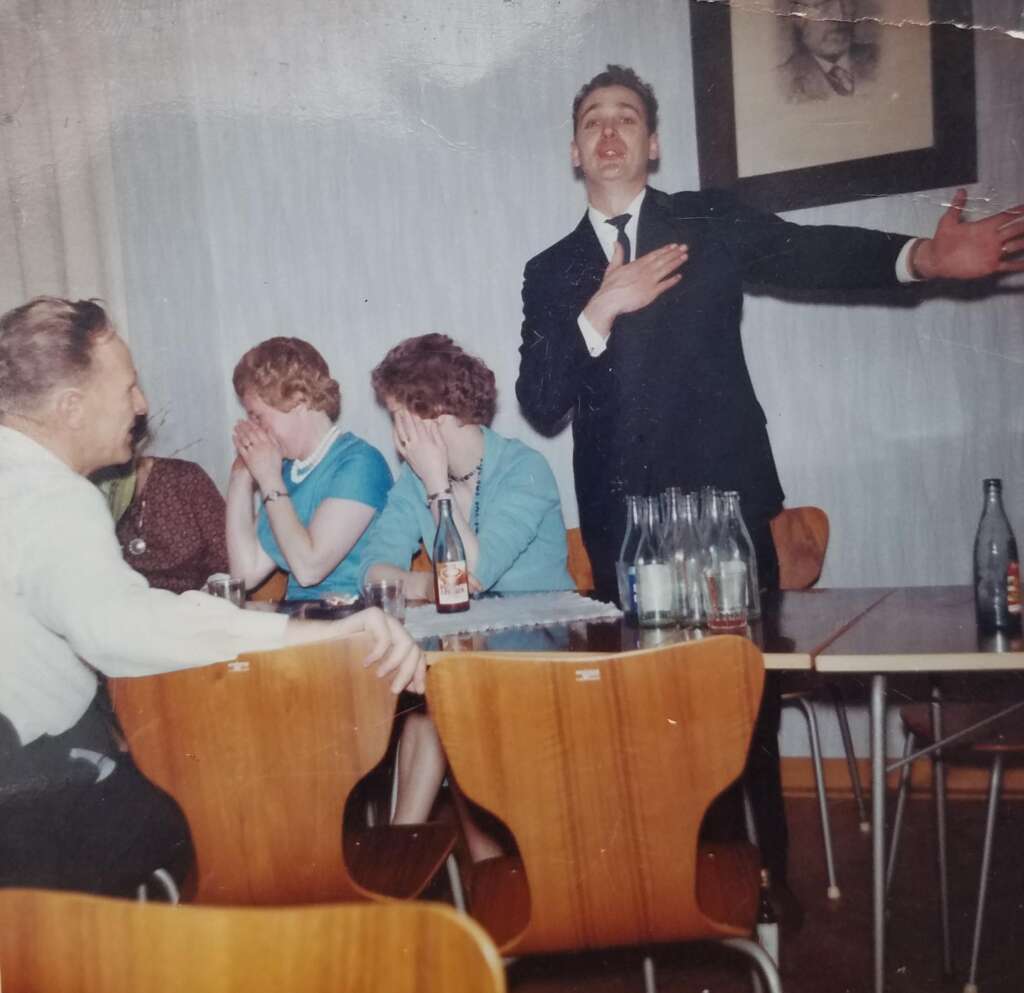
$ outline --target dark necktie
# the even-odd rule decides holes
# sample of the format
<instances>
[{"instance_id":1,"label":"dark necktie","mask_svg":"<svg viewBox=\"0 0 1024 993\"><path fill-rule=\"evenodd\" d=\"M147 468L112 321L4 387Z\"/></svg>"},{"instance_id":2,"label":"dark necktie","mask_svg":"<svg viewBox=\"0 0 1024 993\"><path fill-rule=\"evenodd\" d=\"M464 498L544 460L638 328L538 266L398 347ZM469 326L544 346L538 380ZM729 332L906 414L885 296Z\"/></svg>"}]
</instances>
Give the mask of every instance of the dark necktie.
<instances>
[{"instance_id":1,"label":"dark necktie","mask_svg":"<svg viewBox=\"0 0 1024 993\"><path fill-rule=\"evenodd\" d=\"M844 95L849 95L853 93L854 87L854 82L852 74L842 66L835 65L825 74L832 88L837 94Z\"/></svg>"},{"instance_id":2,"label":"dark necktie","mask_svg":"<svg viewBox=\"0 0 1024 993\"><path fill-rule=\"evenodd\" d=\"M605 222L615 227L618 231L617 240L622 247L624 252L623 259L624 263L629 263L632 259L631 246L629 238L624 229L631 218L631 215L627 213L609 219Z\"/></svg>"}]
</instances>

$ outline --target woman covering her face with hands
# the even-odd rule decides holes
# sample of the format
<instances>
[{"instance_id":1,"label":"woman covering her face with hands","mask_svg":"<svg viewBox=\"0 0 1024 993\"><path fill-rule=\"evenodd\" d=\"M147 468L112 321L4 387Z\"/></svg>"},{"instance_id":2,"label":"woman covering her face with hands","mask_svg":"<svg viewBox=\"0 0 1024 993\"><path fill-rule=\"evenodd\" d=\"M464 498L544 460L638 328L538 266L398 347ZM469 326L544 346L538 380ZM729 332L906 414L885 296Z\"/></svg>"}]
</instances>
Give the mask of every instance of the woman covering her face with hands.
<instances>
[{"instance_id":1,"label":"woman covering her face with hands","mask_svg":"<svg viewBox=\"0 0 1024 993\"><path fill-rule=\"evenodd\" d=\"M487 426L494 416L497 395L494 375L484 363L441 334L428 334L405 340L391 350L371 374L378 401L391 413L396 450L404 463L381 516L372 529L363 560L363 577L368 581L399 578L405 581L407 595L427 599L434 595L431 575L408 570L421 541L431 554L438 519L438 500L450 497L454 520L464 544L473 591L532 592L572 589L574 584L566 569L567 546L557 484L544 456L517 440L502 437Z\"/></svg>"},{"instance_id":2,"label":"woman covering her face with hands","mask_svg":"<svg viewBox=\"0 0 1024 993\"><path fill-rule=\"evenodd\" d=\"M502 437L488 428L496 406L495 378L490 368L442 334L429 334L405 340L393 348L371 374L376 396L392 415L394 443L403 465L383 511L371 531L365 552L363 572L367 581L401 578L409 596L427 599L433 596L432 575L408 570L421 541L430 554L439 516L438 500L450 496L454 521L465 547L472 591L533 592L573 589L567 567L566 534L556 482L544 457L519 441ZM393 823L419 823L428 819L445 771L446 761L433 723L425 713L407 713L400 738L397 803ZM499 845L476 825L474 814L463 818L471 854L476 861L502 854Z\"/></svg>"},{"instance_id":3,"label":"woman covering her face with hands","mask_svg":"<svg viewBox=\"0 0 1024 993\"><path fill-rule=\"evenodd\" d=\"M365 532L386 501L392 477L379 450L339 427L340 390L320 352L302 339L279 337L266 340L245 354L234 370L233 385L248 417L235 425L233 436L237 456L232 467L227 496L227 542L231 575L242 577L249 589L260 583L277 567L289 572L288 599L307 599L358 593L361 556L366 543ZM254 493L261 499L258 513L254 513Z\"/></svg>"}]
</instances>

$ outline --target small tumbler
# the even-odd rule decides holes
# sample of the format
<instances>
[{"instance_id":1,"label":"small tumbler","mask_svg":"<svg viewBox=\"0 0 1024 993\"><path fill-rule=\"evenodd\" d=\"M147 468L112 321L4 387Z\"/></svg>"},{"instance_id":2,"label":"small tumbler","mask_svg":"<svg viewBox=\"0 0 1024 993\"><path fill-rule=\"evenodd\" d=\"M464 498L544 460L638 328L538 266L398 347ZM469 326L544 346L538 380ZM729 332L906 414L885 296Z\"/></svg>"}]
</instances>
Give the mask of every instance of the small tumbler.
<instances>
[{"instance_id":1,"label":"small tumbler","mask_svg":"<svg viewBox=\"0 0 1024 993\"><path fill-rule=\"evenodd\" d=\"M245 585L243 579L231 577L224 574L217 574L209 577L206 584L206 592L213 596L226 599L239 607L243 607L245 602Z\"/></svg>"},{"instance_id":2,"label":"small tumbler","mask_svg":"<svg viewBox=\"0 0 1024 993\"><path fill-rule=\"evenodd\" d=\"M364 602L367 607L376 606L400 622L404 621L406 604L403 581L394 579L366 583L363 588L363 594Z\"/></svg>"}]
</instances>

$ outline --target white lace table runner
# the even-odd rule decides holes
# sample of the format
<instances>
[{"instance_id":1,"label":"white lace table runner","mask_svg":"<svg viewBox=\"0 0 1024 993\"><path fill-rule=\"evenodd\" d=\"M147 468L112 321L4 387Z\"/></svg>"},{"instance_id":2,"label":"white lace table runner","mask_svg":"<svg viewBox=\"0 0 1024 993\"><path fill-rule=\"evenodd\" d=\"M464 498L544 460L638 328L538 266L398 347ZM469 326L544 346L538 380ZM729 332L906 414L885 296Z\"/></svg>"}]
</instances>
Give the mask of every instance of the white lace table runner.
<instances>
[{"instance_id":1,"label":"white lace table runner","mask_svg":"<svg viewBox=\"0 0 1024 993\"><path fill-rule=\"evenodd\" d=\"M620 617L622 613L615 605L586 598L573 591L515 594L471 600L470 611L454 614L439 614L432 604L409 607L406 613L405 626L414 638L488 631L587 620L612 619Z\"/></svg>"}]
</instances>

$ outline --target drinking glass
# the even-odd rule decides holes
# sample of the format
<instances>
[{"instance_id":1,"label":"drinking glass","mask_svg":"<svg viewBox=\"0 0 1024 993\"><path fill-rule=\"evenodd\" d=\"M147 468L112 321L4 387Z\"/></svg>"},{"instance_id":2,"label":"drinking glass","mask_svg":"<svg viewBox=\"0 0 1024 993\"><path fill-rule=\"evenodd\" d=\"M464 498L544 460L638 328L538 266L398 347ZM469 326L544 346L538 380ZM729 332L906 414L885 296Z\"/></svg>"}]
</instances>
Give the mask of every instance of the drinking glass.
<instances>
[{"instance_id":1,"label":"drinking glass","mask_svg":"<svg viewBox=\"0 0 1024 993\"><path fill-rule=\"evenodd\" d=\"M403 581L398 579L365 583L363 590L364 603L367 607L374 606L378 607L398 621L404 621L406 602Z\"/></svg>"},{"instance_id":2,"label":"drinking glass","mask_svg":"<svg viewBox=\"0 0 1024 993\"><path fill-rule=\"evenodd\" d=\"M722 559L705 569L709 602L708 619L708 628L713 631L735 631L744 629L747 622L748 607L747 600L747 565L741 560Z\"/></svg>"},{"instance_id":3,"label":"drinking glass","mask_svg":"<svg viewBox=\"0 0 1024 993\"><path fill-rule=\"evenodd\" d=\"M233 603L240 608L244 606L245 600L245 585L243 579L232 577L222 574L210 576L206 584L206 590L210 595L226 599Z\"/></svg>"}]
</instances>

